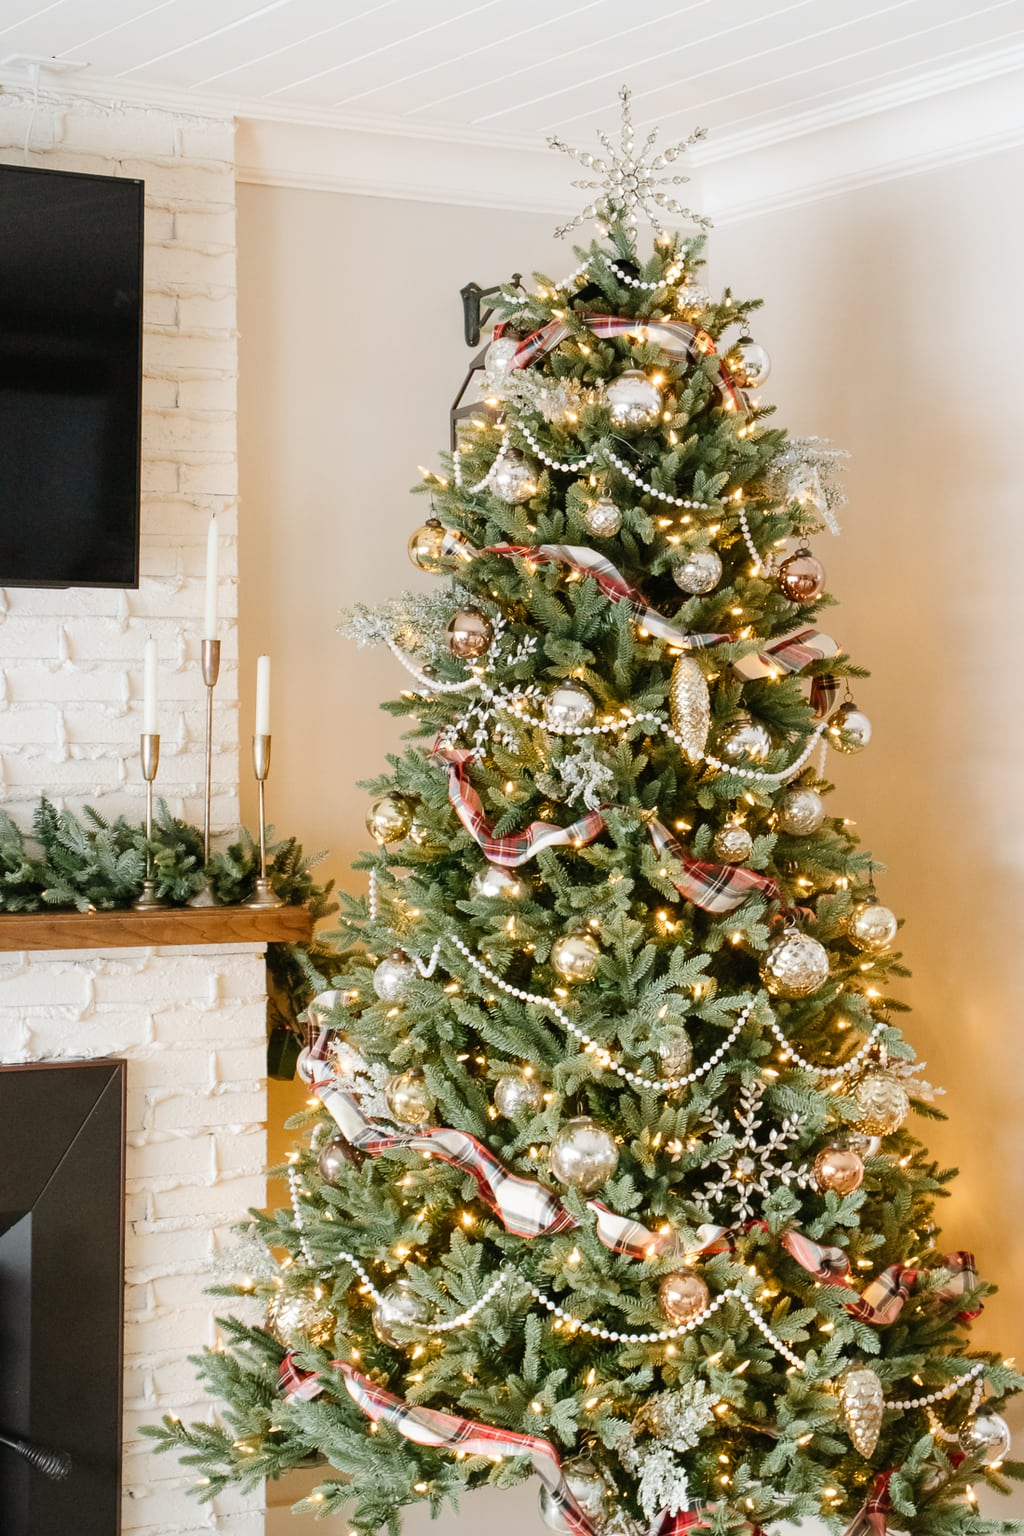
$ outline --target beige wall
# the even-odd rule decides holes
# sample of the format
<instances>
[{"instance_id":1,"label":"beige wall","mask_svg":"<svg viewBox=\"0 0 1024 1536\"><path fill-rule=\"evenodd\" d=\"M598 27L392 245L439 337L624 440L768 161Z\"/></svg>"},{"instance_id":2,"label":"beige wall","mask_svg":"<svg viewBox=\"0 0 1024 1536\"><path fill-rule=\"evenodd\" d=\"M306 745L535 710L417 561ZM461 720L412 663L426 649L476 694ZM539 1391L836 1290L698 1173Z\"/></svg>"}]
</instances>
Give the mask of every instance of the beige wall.
<instances>
[{"instance_id":1,"label":"beige wall","mask_svg":"<svg viewBox=\"0 0 1024 1536\"><path fill-rule=\"evenodd\" d=\"M818 542L842 606L828 627L876 675L857 691L877 730L866 755L834 765L842 805L889 868L879 891L905 918L913 1038L933 1080L945 1084L950 1125L925 1129L941 1163L957 1161L964 1173L942 1214L950 1246L977 1248L984 1272L1005 1287L975 1328L980 1342L1024 1355L1024 1324L1013 1293L1024 1259L1021 1211L1024 1085L1016 1044L1024 977L1024 831L1018 811L1024 740L1017 620L1024 540L1016 462L1024 428L1019 372L1024 343L1016 286L1024 233L1020 202L1007 194L1024 172L1024 152L1014 151L726 227L712 238L714 276L767 301L756 331L776 360L769 391L791 431L827 435L853 452L843 538ZM338 607L414 584L403 544L423 505L404 492L446 439L446 411L464 367L457 288L542 264L558 277L574 263L549 237L549 218L243 186L239 198L242 489L241 644L243 675L260 647L276 658L275 755L270 814L310 846L331 846L338 869L363 845L364 795L353 782L377 771L398 732L376 705L401 685L387 654L355 651L332 632ZM502 1525L533 1509L532 1490L498 1503Z\"/></svg>"}]
</instances>

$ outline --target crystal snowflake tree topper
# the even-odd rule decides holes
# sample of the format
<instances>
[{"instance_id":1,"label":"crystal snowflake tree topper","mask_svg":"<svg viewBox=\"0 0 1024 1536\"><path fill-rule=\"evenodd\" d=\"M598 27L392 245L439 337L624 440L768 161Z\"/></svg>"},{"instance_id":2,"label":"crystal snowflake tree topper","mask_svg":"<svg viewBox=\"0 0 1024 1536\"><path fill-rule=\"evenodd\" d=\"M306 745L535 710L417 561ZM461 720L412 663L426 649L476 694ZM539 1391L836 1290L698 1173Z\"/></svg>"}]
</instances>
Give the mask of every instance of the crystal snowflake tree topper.
<instances>
[{"instance_id":1,"label":"crystal snowflake tree topper","mask_svg":"<svg viewBox=\"0 0 1024 1536\"><path fill-rule=\"evenodd\" d=\"M604 158L572 148L556 135L549 137L548 145L569 155L585 168L599 173L599 179L582 179L571 182L576 187L601 193L574 218L555 230L560 238L592 218L609 223L620 221L635 227L641 212L660 237L665 233L658 216L661 212L690 220L701 228L711 228L711 221L679 203L664 188L685 184L690 178L679 174L661 175L686 149L706 136L706 129L697 129L687 138L667 147L656 154L652 153L657 137L657 129L651 130L638 152L635 143L635 131L631 115L629 87L621 86L619 94L622 105L620 147L617 152L608 136L599 129L598 136L606 152Z\"/></svg>"}]
</instances>

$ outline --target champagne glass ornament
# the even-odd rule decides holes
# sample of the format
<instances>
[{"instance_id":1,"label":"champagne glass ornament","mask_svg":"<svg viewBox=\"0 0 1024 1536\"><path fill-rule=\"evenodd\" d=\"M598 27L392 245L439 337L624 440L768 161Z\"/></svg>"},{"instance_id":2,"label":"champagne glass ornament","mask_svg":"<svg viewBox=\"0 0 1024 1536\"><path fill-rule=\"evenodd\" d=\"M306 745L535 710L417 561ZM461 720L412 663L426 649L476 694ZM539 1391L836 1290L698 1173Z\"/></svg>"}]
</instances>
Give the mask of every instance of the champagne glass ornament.
<instances>
[{"instance_id":1,"label":"champagne glass ornament","mask_svg":"<svg viewBox=\"0 0 1024 1536\"><path fill-rule=\"evenodd\" d=\"M518 1114L528 1111L535 1113L542 1107L544 1098L543 1088L534 1075L521 1072L505 1074L498 1079L494 1089L494 1107L501 1116L508 1119L515 1119Z\"/></svg>"},{"instance_id":2,"label":"champagne glass ornament","mask_svg":"<svg viewBox=\"0 0 1024 1536\"><path fill-rule=\"evenodd\" d=\"M772 749L772 741L768 729L745 711L739 711L719 731L715 741L716 754L727 763L740 764L748 762L761 763L767 759Z\"/></svg>"},{"instance_id":3,"label":"champagne glass ornament","mask_svg":"<svg viewBox=\"0 0 1024 1536\"><path fill-rule=\"evenodd\" d=\"M373 801L366 814L366 828L376 841L382 846L398 841L407 836L412 827L414 817L412 804L406 797L399 795L384 795Z\"/></svg>"},{"instance_id":4,"label":"champagne glass ornament","mask_svg":"<svg viewBox=\"0 0 1024 1536\"><path fill-rule=\"evenodd\" d=\"M389 1110L393 1117L402 1124L421 1125L429 1120L434 1107L434 1098L421 1074L413 1071L405 1071L389 1078L385 1084L384 1095Z\"/></svg>"},{"instance_id":5,"label":"champagne glass ornament","mask_svg":"<svg viewBox=\"0 0 1024 1536\"><path fill-rule=\"evenodd\" d=\"M872 734L871 721L857 707L851 699L837 709L828 724L827 735L831 745L837 750L845 754L854 754L862 750L869 744Z\"/></svg>"},{"instance_id":6,"label":"champagne glass ornament","mask_svg":"<svg viewBox=\"0 0 1024 1536\"><path fill-rule=\"evenodd\" d=\"M526 893L526 883L514 872L499 865L488 863L475 873L470 883L469 894L472 899L489 899L522 900Z\"/></svg>"},{"instance_id":7,"label":"champagne glass ornament","mask_svg":"<svg viewBox=\"0 0 1024 1536\"><path fill-rule=\"evenodd\" d=\"M355 1151L347 1140L341 1135L330 1139L321 1146L317 1159L319 1175L325 1184L332 1185L336 1184L340 1176L346 1168L353 1166L357 1161Z\"/></svg>"},{"instance_id":8,"label":"champagne glass ornament","mask_svg":"<svg viewBox=\"0 0 1024 1536\"><path fill-rule=\"evenodd\" d=\"M376 996L383 1002L391 1004L400 1002L404 997L410 982L415 974L415 967L401 950L394 950L377 965L373 974L373 986Z\"/></svg>"},{"instance_id":9,"label":"champagne glass ornament","mask_svg":"<svg viewBox=\"0 0 1024 1536\"><path fill-rule=\"evenodd\" d=\"M824 1191L833 1191L844 1196L855 1192L863 1182L864 1172L863 1162L858 1153L847 1146L835 1145L824 1148L818 1155L813 1166L814 1178L818 1188Z\"/></svg>"},{"instance_id":10,"label":"champagne glass ornament","mask_svg":"<svg viewBox=\"0 0 1024 1536\"><path fill-rule=\"evenodd\" d=\"M658 1294L659 1307L665 1316L674 1326L681 1327L691 1323L709 1308L710 1294L708 1287L700 1275L688 1268L666 1274L659 1283Z\"/></svg>"},{"instance_id":11,"label":"champagne glass ornament","mask_svg":"<svg viewBox=\"0 0 1024 1536\"><path fill-rule=\"evenodd\" d=\"M765 383L770 374L771 364L769 355L764 347L749 337L742 337L729 350L726 360L727 366L736 382L741 388L756 389Z\"/></svg>"},{"instance_id":12,"label":"champagne glass ornament","mask_svg":"<svg viewBox=\"0 0 1024 1536\"><path fill-rule=\"evenodd\" d=\"M971 1458L983 1452L983 1463L986 1468L993 1469L999 1466L1009 1455L1011 1448L1011 1433L1006 1420L999 1414L987 1413L968 1419L959 1432L958 1441L961 1450Z\"/></svg>"},{"instance_id":13,"label":"champagne glass ornament","mask_svg":"<svg viewBox=\"0 0 1024 1536\"><path fill-rule=\"evenodd\" d=\"M703 595L713 590L720 582L723 572L722 560L714 549L694 549L672 565L671 572L674 582L681 590L690 595Z\"/></svg>"},{"instance_id":14,"label":"champagne glass ornament","mask_svg":"<svg viewBox=\"0 0 1024 1536\"><path fill-rule=\"evenodd\" d=\"M787 999L798 999L812 994L820 989L829 976L829 963L827 951L816 939L794 927L787 929L771 941L760 962L760 976L768 992L774 996Z\"/></svg>"},{"instance_id":15,"label":"champagne glass ornament","mask_svg":"<svg viewBox=\"0 0 1024 1536\"><path fill-rule=\"evenodd\" d=\"M669 695L670 716L673 728L680 738L684 753L690 762L695 763L703 759L710 729L711 713L708 683L700 665L693 657L683 654L675 662L670 680Z\"/></svg>"},{"instance_id":16,"label":"champagne glass ornament","mask_svg":"<svg viewBox=\"0 0 1024 1536\"><path fill-rule=\"evenodd\" d=\"M572 682L555 687L544 700L543 713L545 724L555 732L569 732L590 725L596 714L596 705L588 692Z\"/></svg>"},{"instance_id":17,"label":"champagne glass ornament","mask_svg":"<svg viewBox=\"0 0 1024 1536\"><path fill-rule=\"evenodd\" d=\"M314 1291L281 1291L271 1299L267 1316L268 1329L274 1333L286 1347L299 1348L306 1346L316 1349L328 1349L333 1343L337 1320Z\"/></svg>"},{"instance_id":18,"label":"champagne glass ornament","mask_svg":"<svg viewBox=\"0 0 1024 1536\"><path fill-rule=\"evenodd\" d=\"M530 500L537 492L538 488L531 465L517 450L507 449L491 474L489 488L498 499L510 505L520 504Z\"/></svg>"},{"instance_id":19,"label":"champagne glass ornament","mask_svg":"<svg viewBox=\"0 0 1024 1536\"><path fill-rule=\"evenodd\" d=\"M895 1078L883 1072L871 1072L862 1077L854 1087L853 1096L859 1110L858 1126L865 1133L875 1136L890 1135L899 1128L909 1111L909 1098L901 1083Z\"/></svg>"},{"instance_id":20,"label":"champagne glass ornament","mask_svg":"<svg viewBox=\"0 0 1024 1536\"><path fill-rule=\"evenodd\" d=\"M605 1183L615 1171L619 1156L617 1145L611 1134L588 1117L572 1118L562 1126L552 1142L550 1152L550 1166L553 1174L560 1182L583 1193L591 1193Z\"/></svg>"},{"instance_id":21,"label":"champagne glass ornament","mask_svg":"<svg viewBox=\"0 0 1024 1536\"><path fill-rule=\"evenodd\" d=\"M852 1445L864 1458L871 1458L878 1440L884 1411L884 1391L878 1375L870 1368L862 1367L846 1371L839 1384L839 1397L843 1415Z\"/></svg>"},{"instance_id":22,"label":"champagne glass ornament","mask_svg":"<svg viewBox=\"0 0 1024 1536\"><path fill-rule=\"evenodd\" d=\"M890 909L874 899L866 899L856 904L851 911L847 923L847 934L854 946L864 952L879 954L889 950L898 934L898 919Z\"/></svg>"},{"instance_id":23,"label":"champagne glass ornament","mask_svg":"<svg viewBox=\"0 0 1024 1536\"><path fill-rule=\"evenodd\" d=\"M484 355L484 369L486 373L501 377L512 371L512 365L520 342L515 337L501 335L492 339Z\"/></svg>"},{"instance_id":24,"label":"champagne glass ornament","mask_svg":"<svg viewBox=\"0 0 1024 1536\"><path fill-rule=\"evenodd\" d=\"M641 430L654 424L660 416L663 406L662 393L658 384L640 369L631 369L625 371L610 383L606 391L606 399L612 424L619 429L632 430Z\"/></svg>"},{"instance_id":25,"label":"champagne glass ornament","mask_svg":"<svg viewBox=\"0 0 1024 1536\"><path fill-rule=\"evenodd\" d=\"M716 831L712 846L715 857L724 863L742 863L750 856L753 846L753 837L747 828L737 823L730 823Z\"/></svg>"},{"instance_id":26,"label":"champagne glass ornament","mask_svg":"<svg viewBox=\"0 0 1024 1536\"><path fill-rule=\"evenodd\" d=\"M622 512L609 496L603 496L586 508L583 514L583 519L589 531L598 537L611 537L619 532L622 522Z\"/></svg>"},{"instance_id":27,"label":"champagne glass ornament","mask_svg":"<svg viewBox=\"0 0 1024 1536\"><path fill-rule=\"evenodd\" d=\"M661 1070L667 1077L680 1079L686 1077L692 1071L693 1055L692 1044L688 1033L682 1026L674 1025L665 1028L656 1046Z\"/></svg>"},{"instance_id":28,"label":"champagne glass ornament","mask_svg":"<svg viewBox=\"0 0 1024 1536\"><path fill-rule=\"evenodd\" d=\"M596 972L601 955L601 948L596 938L588 930L584 929L563 935L554 941L551 951L551 964L558 974L567 982L583 982L591 980Z\"/></svg>"},{"instance_id":29,"label":"champagne glass ornament","mask_svg":"<svg viewBox=\"0 0 1024 1536\"><path fill-rule=\"evenodd\" d=\"M779 801L777 811L777 823L779 831L791 836L805 836L819 830L825 818L825 805L821 796L810 786L795 785L785 791Z\"/></svg>"},{"instance_id":30,"label":"champagne glass ornament","mask_svg":"<svg viewBox=\"0 0 1024 1536\"><path fill-rule=\"evenodd\" d=\"M455 531L444 528L437 519L431 519L411 534L408 545L409 558L417 568L429 574L451 574L473 558L473 551L464 536Z\"/></svg>"},{"instance_id":31,"label":"champagne glass ornament","mask_svg":"<svg viewBox=\"0 0 1024 1536\"><path fill-rule=\"evenodd\" d=\"M430 1316L426 1303L413 1292L407 1280L399 1279L387 1288L382 1294L372 1313L372 1324L375 1334L382 1343L401 1348L413 1344Z\"/></svg>"}]
</instances>

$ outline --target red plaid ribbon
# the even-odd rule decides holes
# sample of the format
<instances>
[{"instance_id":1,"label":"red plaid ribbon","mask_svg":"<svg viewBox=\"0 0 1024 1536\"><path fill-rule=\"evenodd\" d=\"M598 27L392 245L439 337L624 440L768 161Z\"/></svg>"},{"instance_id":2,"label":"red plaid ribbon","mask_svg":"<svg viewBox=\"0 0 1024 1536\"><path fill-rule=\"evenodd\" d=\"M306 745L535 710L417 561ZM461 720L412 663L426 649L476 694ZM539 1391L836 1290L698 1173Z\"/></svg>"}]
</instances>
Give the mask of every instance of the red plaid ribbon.
<instances>
[{"instance_id":1,"label":"red plaid ribbon","mask_svg":"<svg viewBox=\"0 0 1024 1536\"><path fill-rule=\"evenodd\" d=\"M287 1403L297 1400L312 1400L319 1396L325 1389L318 1373L304 1370L297 1365L294 1351L289 1351L283 1358L279 1368L278 1391Z\"/></svg>"},{"instance_id":2,"label":"red plaid ribbon","mask_svg":"<svg viewBox=\"0 0 1024 1536\"><path fill-rule=\"evenodd\" d=\"M887 1528L887 1515L891 1509L888 1490L892 1472L878 1475L871 1494L846 1531L843 1536L886 1536Z\"/></svg>"},{"instance_id":3,"label":"red plaid ribbon","mask_svg":"<svg viewBox=\"0 0 1024 1536\"><path fill-rule=\"evenodd\" d=\"M648 832L657 851L669 854L682 867L682 875L678 877L670 872L668 877L683 897L704 910L716 913L732 912L754 892L763 895L767 901L783 901L780 891L775 881L755 871L737 865L720 865L691 858L663 824L657 818L648 822Z\"/></svg>"},{"instance_id":4,"label":"red plaid ribbon","mask_svg":"<svg viewBox=\"0 0 1024 1536\"><path fill-rule=\"evenodd\" d=\"M747 681L770 677L781 672L788 674L798 672L811 663L835 656L840 648L831 637L805 626L769 642L760 652L751 654L732 664L734 672ZM825 718L831 711L838 693L838 681L833 675L815 676L811 682L810 697L815 716Z\"/></svg>"},{"instance_id":5,"label":"red plaid ribbon","mask_svg":"<svg viewBox=\"0 0 1024 1536\"><path fill-rule=\"evenodd\" d=\"M617 336L634 335L638 341L658 345L674 362L715 353L715 345L707 333L690 324L671 321L645 322L623 317L604 315L576 316L579 322L598 338L607 339ZM509 365L513 369L522 369L542 359L571 334L569 326L563 321L555 320L521 341ZM731 408L745 410L745 401L726 366L720 360L718 370L720 387Z\"/></svg>"},{"instance_id":6,"label":"red plaid ribbon","mask_svg":"<svg viewBox=\"0 0 1024 1536\"><path fill-rule=\"evenodd\" d=\"M952 1300L972 1292L978 1287L980 1280L974 1255L968 1251L955 1251L946 1255L942 1266L951 1272L949 1280L933 1293L936 1301ZM974 1309L962 1311L957 1314L957 1319L966 1322L972 1321L980 1315L985 1308L979 1303Z\"/></svg>"},{"instance_id":7,"label":"red plaid ribbon","mask_svg":"<svg viewBox=\"0 0 1024 1536\"><path fill-rule=\"evenodd\" d=\"M358 1372L348 1363L339 1361L332 1364L343 1376L345 1386L353 1402L374 1422L384 1421L407 1439L422 1446L497 1459L506 1456L528 1456L535 1472L550 1495L563 1524L577 1536L593 1536L594 1528L568 1487L562 1474L559 1456L550 1441L430 1408L409 1404Z\"/></svg>"},{"instance_id":8,"label":"red plaid ribbon","mask_svg":"<svg viewBox=\"0 0 1024 1536\"><path fill-rule=\"evenodd\" d=\"M560 827L538 820L519 833L495 838L479 797L469 778L468 765L475 755L472 751L437 745L433 750L432 760L446 765L449 772L449 799L464 827L478 844L490 862L508 867L516 867L525 863L544 847L570 845L578 847L591 842L605 827L604 817L594 810L567 827Z\"/></svg>"}]
</instances>

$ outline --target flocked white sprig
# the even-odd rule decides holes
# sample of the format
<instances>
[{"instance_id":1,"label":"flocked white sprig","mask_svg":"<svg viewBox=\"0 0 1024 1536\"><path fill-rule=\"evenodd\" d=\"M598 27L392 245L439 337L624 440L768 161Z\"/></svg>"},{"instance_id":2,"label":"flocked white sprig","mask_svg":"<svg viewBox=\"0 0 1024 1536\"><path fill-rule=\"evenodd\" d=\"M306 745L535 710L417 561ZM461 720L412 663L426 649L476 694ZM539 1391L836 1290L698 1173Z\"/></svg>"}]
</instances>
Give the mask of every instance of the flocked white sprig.
<instances>
[{"instance_id":1,"label":"flocked white sprig","mask_svg":"<svg viewBox=\"0 0 1024 1536\"><path fill-rule=\"evenodd\" d=\"M779 500L794 501L817 514L834 535L839 535L840 527L836 513L845 504L846 496L839 479L849 459L849 453L834 447L824 438L811 436L803 438L790 438L784 450L773 459L766 478L768 492Z\"/></svg>"},{"instance_id":2,"label":"flocked white sprig","mask_svg":"<svg viewBox=\"0 0 1024 1536\"><path fill-rule=\"evenodd\" d=\"M577 749L551 764L551 772L537 775L538 787L553 798L569 805L580 802L589 810L598 810L612 798L616 782L614 772L596 757L591 740L584 740Z\"/></svg>"}]
</instances>

